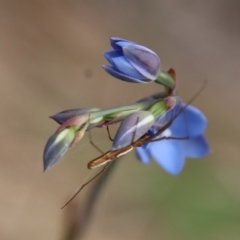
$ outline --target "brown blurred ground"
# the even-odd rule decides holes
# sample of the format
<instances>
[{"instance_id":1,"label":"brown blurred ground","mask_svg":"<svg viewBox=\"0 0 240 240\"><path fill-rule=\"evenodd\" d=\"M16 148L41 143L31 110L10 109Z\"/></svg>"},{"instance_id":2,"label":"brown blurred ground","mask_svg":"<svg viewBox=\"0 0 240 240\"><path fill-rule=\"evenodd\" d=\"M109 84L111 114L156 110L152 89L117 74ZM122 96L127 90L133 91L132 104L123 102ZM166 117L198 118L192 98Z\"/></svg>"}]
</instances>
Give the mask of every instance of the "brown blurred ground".
<instances>
[{"instance_id":1,"label":"brown blurred ground","mask_svg":"<svg viewBox=\"0 0 240 240\"><path fill-rule=\"evenodd\" d=\"M224 229L220 226L213 228L208 235L191 233L197 239L239 239L240 231L237 227L240 223L240 151L239 100L240 82L239 75L240 53L240 4L237 0L193 1L180 0L162 1L118 1L114 0L96 1L58 1L50 0L35 1L0 0L0 90L1 130L0 187L1 191L0 206L0 239L6 240L25 239L60 239L66 225L64 218L66 209L61 212L60 207L77 186L90 176L90 172L86 169L86 163L98 154L88 143L87 137L66 155L61 163L46 173L42 173L42 152L47 139L54 131L57 125L46 117L61 110L77 107L99 107L104 108L134 101L157 90L155 85L144 86L124 83L113 79L102 70L101 65L106 62L102 53L109 48L109 36L119 36L147 46L157 52L161 58L163 69L174 67L180 80L180 94L187 102L207 79L207 87L194 104L204 112L209 120L208 136L214 153L203 161L188 163L183 173L177 178L170 177L154 164L149 167L141 166L131 154L125 157L106 188L95 211L94 220L85 239L193 239L184 233L182 229L191 231L191 223L186 216L179 200L185 202L184 196L188 199L192 191L198 187L193 182L199 183L198 192L204 193L194 199L194 210L202 208L201 202L206 201L210 212L217 206L226 216L226 222L230 218L235 228ZM97 130L92 133L95 141L101 148L107 150L110 145L105 130ZM157 202L155 194L158 190L158 199L165 199L164 194L173 191L176 201L169 205L167 200ZM188 192L175 191L175 186L180 182L189 182ZM83 205L90 187L85 189L75 202ZM193 218L199 214L184 205ZM179 203L174 212L169 210ZM215 191L219 188L219 196Z\"/></svg>"}]
</instances>

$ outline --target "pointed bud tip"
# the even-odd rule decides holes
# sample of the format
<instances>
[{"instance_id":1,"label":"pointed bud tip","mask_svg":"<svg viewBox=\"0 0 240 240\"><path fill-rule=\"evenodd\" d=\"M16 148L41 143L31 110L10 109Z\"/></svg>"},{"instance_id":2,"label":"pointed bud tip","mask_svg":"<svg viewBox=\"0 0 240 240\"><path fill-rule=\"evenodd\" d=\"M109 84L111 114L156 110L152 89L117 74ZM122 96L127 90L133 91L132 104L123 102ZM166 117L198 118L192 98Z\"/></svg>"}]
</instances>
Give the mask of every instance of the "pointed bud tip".
<instances>
[{"instance_id":1,"label":"pointed bud tip","mask_svg":"<svg viewBox=\"0 0 240 240\"><path fill-rule=\"evenodd\" d=\"M168 108L170 109L174 108L174 107L176 104L176 99L174 97L168 96L170 97L166 97L164 100Z\"/></svg>"},{"instance_id":2,"label":"pointed bud tip","mask_svg":"<svg viewBox=\"0 0 240 240\"><path fill-rule=\"evenodd\" d=\"M45 172L51 168L51 167L44 164L43 169L43 172ZM44 163L46 162L44 159Z\"/></svg>"},{"instance_id":3,"label":"pointed bud tip","mask_svg":"<svg viewBox=\"0 0 240 240\"><path fill-rule=\"evenodd\" d=\"M50 115L52 116L49 116L49 118L55 121L57 120L55 119L54 115Z\"/></svg>"},{"instance_id":4,"label":"pointed bud tip","mask_svg":"<svg viewBox=\"0 0 240 240\"><path fill-rule=\"evenodd\" d=\"M72 128L66 128L52 135L48 140L44 149L43 158L43 166L45 172L47 170L56 164L62 158L69 148L74 140L76 133L74 129Z\"/></svg>"},{"instance_id":5,"label":"pointed bud tip","mask_svg":"<svg viewBox=\"0 0 240 240\"><path fill-rule=\"evenodd\" d=\"M105 71L108 67L108 65L107 64L103 64L102 66Z\"/></svg>"}]
</instances>

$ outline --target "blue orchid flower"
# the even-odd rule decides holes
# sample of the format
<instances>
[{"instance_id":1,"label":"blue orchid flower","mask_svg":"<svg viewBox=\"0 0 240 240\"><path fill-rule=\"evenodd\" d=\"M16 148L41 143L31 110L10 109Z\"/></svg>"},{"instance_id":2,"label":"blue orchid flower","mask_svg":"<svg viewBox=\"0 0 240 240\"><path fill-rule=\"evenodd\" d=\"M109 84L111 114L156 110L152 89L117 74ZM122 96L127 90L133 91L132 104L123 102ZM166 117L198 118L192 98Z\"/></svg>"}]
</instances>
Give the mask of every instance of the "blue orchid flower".
<instances>
[{"instance_id":1,"label":"blue orchid flower","mask_svg":"<svg viewBox=\"0 0 240 240\"><path fill-rule=\"evenodd\" d=\"M111 38L110 41L113 50L105 52L104 55L105 57L112 66L107 65L103 65L103 68L112 76L124 81L136 83L148 83L156 80L160 71L160 60L157 54L151 50L145 47L124 39L118 38Z\"/></svg>"},{"instance_id":2,"label":"blue orchid flower","mask_svg":"<svg viewBox=\"0 0 240 240\"><path fill-rule=\"evenodd\" d=\"M194 107L189 105L187 107L184 103L179 103L175 108L170 111L166 113L161 117L155 120L155 123L149 131L149 133L153 135L160 128L170 121L172 117L176 116L176 118L168 129L154 139L159 141L150 142L145 144L140 147L135 148L135 152L137 157L141 162L145 164L149 164L152 157L164 170L173 175L178 175L182 170L185 164L186 158L201 158L209 154L211 150L210 149L208 142L205 136L204 137L204 132L207 126L207 119L201 111ZM177 113L181 108L185 108L178 116ZM166 137L169 139L162 139Z\"/></svg>"}]
</instances>

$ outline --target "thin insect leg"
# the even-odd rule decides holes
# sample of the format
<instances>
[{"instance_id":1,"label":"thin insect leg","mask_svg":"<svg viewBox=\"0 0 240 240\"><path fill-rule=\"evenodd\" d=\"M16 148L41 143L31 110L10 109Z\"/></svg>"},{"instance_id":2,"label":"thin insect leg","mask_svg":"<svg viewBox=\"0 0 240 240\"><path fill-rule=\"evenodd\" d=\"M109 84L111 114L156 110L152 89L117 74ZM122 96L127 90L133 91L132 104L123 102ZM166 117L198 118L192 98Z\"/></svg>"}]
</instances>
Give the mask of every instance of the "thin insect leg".
<instances>
[{"instance_id":1,"label":"thin insect leg","mask_svg":"<svg viewBox=\"0 0 240 240\"><path fill-rule=\"evenodd\" d=\"M88 130L89 140L90 144L101 153L103 154L103 151L97 146L93 143L91 135L91 130ZM89 112L88 117L88 126L90 123L90 115L91 115Z\"/></svg>"},{"instance_id":2,"label":"thin insect leg","mask_svg":"<svg viewBox=\"0 0 240 240\"><path fill-rule=\"evenodd\" d=\"M110 162L106 165L105 165L103 169L88 181L81 186L76 192L73 196L72 195L68 201L67 199L67 202L60 208L62 209L66 206L80 193L82 189L98 177L105 172L112 162Z\"/></svg>"},{"instance_id":3,"label":"thin insect leg","mask_svg":"<svg viewBox=\"0 0 240 240\"><path fill-rule=\"evenodd\" d=\"M90 130L88 131L89 137L89 141L91 145L101 153L103 154L104 152L97 146L93 143L91 135L91 131Z\"/></svg>"},{"instance_id":4,"label":"thin insect leg","mask_svg":"<svg viewBox=\"0 0 240 240\"><path fill-rule=\"evenodd\" d=\"M110 141L113 141L113 138L111 136L109 126L107 126L107 130L108 136Z\"/></svg>"},{"instance_id":5,"label":"thin insect leg","mask_svg":"<svg viewBox=\"0 0 240 240\"><path fill-rule=\"evenodd\" d=\"M182 140L190 138L188 136L184 137L177 137L167 136L163 136L163 137L156 139L154 139L147 142L155 142L163 140Z\"/></svg>"},{"instance_id":6,"label":"thin insect leg","mask_svg":"<svg viewBox=\"0 0 240 240\"><path fill-rule=\"evenodd\" d=\"M91 130L89 130L88 133L89 137L89 141L91 145L101 153L103 154L104 152L97 146L93 143L91 135ZM90 113L88 116L88 126L90 122Z\"/></svg>"}]
</instances>

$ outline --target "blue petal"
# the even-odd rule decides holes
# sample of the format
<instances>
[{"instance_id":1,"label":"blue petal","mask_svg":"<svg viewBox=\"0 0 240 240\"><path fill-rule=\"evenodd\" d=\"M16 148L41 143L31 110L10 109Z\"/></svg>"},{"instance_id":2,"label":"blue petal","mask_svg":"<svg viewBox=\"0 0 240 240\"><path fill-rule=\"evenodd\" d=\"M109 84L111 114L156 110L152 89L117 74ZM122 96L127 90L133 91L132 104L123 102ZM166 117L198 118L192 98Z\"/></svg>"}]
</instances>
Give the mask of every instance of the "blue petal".
<instances>
[{"instance_id":1,"label":"blue petal","mask_svg":"<svg viewBox=\"0 0 240 240\"><path fill-rule=\"evenodd\" d=\"M172 136L175 137L184 137L189 136L190 138L193 137L197 136L203 133L205 130L207 126L207 120L203 113L198 109L190 105L185 108L185 109L173 122L173 123L170 128L172 132ZM181 104L181 107L185 107L187 105L185 104Z\"/></svg>"},{"instance_id":2,"label":"blue petal","mask_svg":"<svg viewBox=\"0 0 240 240\"><path fill-rule=\"evenodd\" d=\"M108 51L104 53L105 58L107 59L109 63L113 65L114 64L112 60L113 58L123 56L123 54L122 50L110 50L112 51Z\"/></svg>"},{"instance_id":3,"label":"blue petal","mask_svg":"<svg viewBox=\"0 0 240 240\"><path fill-rule=\"evenodd\" d=\"M180 141L179 139L179 142L184 150L186 157L193 158L201 158L207 155L211 152L208 142L205 136L203 135L201 135L194 138L189 138L191 139Z\"/></svg>"},{"instance_id":4,"label":"blue petal","mask_svg":"<svg viewBox=\"0 0 240 240\"><path fill-rule=\"evenodd\" d=\"M206 118L202 112L196 108L190 105L189 104L186 108L186 104L180 103L182 104L177 104L174 108L155 121L160 127L163 126L168 123L171 119L175 118L173 122L170 127L172 137L184 138L185 137L194 137L200 135L204 132L206 128L208 123Z\"/></svg>"},{"instance_id":5,"label":"blue petal","mask_svg":"<svg viewBox=\"0 0 240 240\"><path fill-rule=\"evenodd\" d=\"M173 175L175 175L179 174L182 170L184 166L185 162L185 155L183 149L180 144L176 141L172 140L160 140L162 141L150 143L150 144L148 149L150 154L163 169L169 173Z\"/></svg>"},{"instance_id":6,"label":"blue petal","mask_svg":"<svg viewBox=\"0 0 240 240\"><path fill-rule=\"evenodd\" d=\"M158 74L160 70L160 60L156 53L145 47L138 45L129 45L129 44L123 47L123 51L124 55L129 63L140 73L147 79L156 80Z\"/></svg>"},{"instance_id":7,"label":"blue petal","mask_svg":"<svg viewBox=\"0 0 240 240\"><path fill-rule=\"evenodd\" d=\"M148 152L148 151L141 147L136 147L135 150L136 157L137 157L139 161L140 161L144 164L149 164L151 160L151 158Z\"/></svg>"},{"instance_id":8,"label":"blue petal","mask_svg":"<svg viewBox=\"0 0 240 240\"><path fill-rule=\"evenodd\" d=\"M110 74L110 75L123 81L134 83L146 83L144 84L149 83L145 80L142 80L131 77L128 76L124 74L119 72L118 69L115 68L111 66L105 65L103 65L104 70Z\"/></svg>"},{"instance_id":9,"label":"blue petal","mask_svg":"<svg viewBox=\"0 0 240 240\"><path fill-rule=\"evenodd\" d=\"M135 43L132 42L121 38L116 37L112 37L111 39L110 37L110 42L111 46L115 49L119 49L123 48L119 45L118 44L119 42L123 42L135 44Z\"/></svg>"},{"instance_id":10,"label":"blue petal","mask_svg":"<svg viewBox=\"0 0 240 240\"><path fill-rule=\"evenodd\" d=\"M148 142L143 144L142 143L141 148L142 148L146 150L147 150L149 146L151 143L152 142Z\"/></svg>"},{"instance_id":11,"label":"blue petal","mask_svg":"<svg viewBox=\"0 0 240 240\"><path fill-rule=\"evenodd\" d=\"M118 57L112 58L112 65L122 73L126 75L137 79L144 80L145 80L145 77L141 74L128 62L124 56L122 56Z\"/></svg>"},{"instance_id":12,"label":"blue petal","mask_svg":"<svg viewBox=\"0 0 240 240\"><path fill-rule=\"evenodd\" d=\"M121 48L134 45L138 45L134 43L129 41L119 41L115 44L117 45L121 47Z\"/></svg>"}]
</instances>

